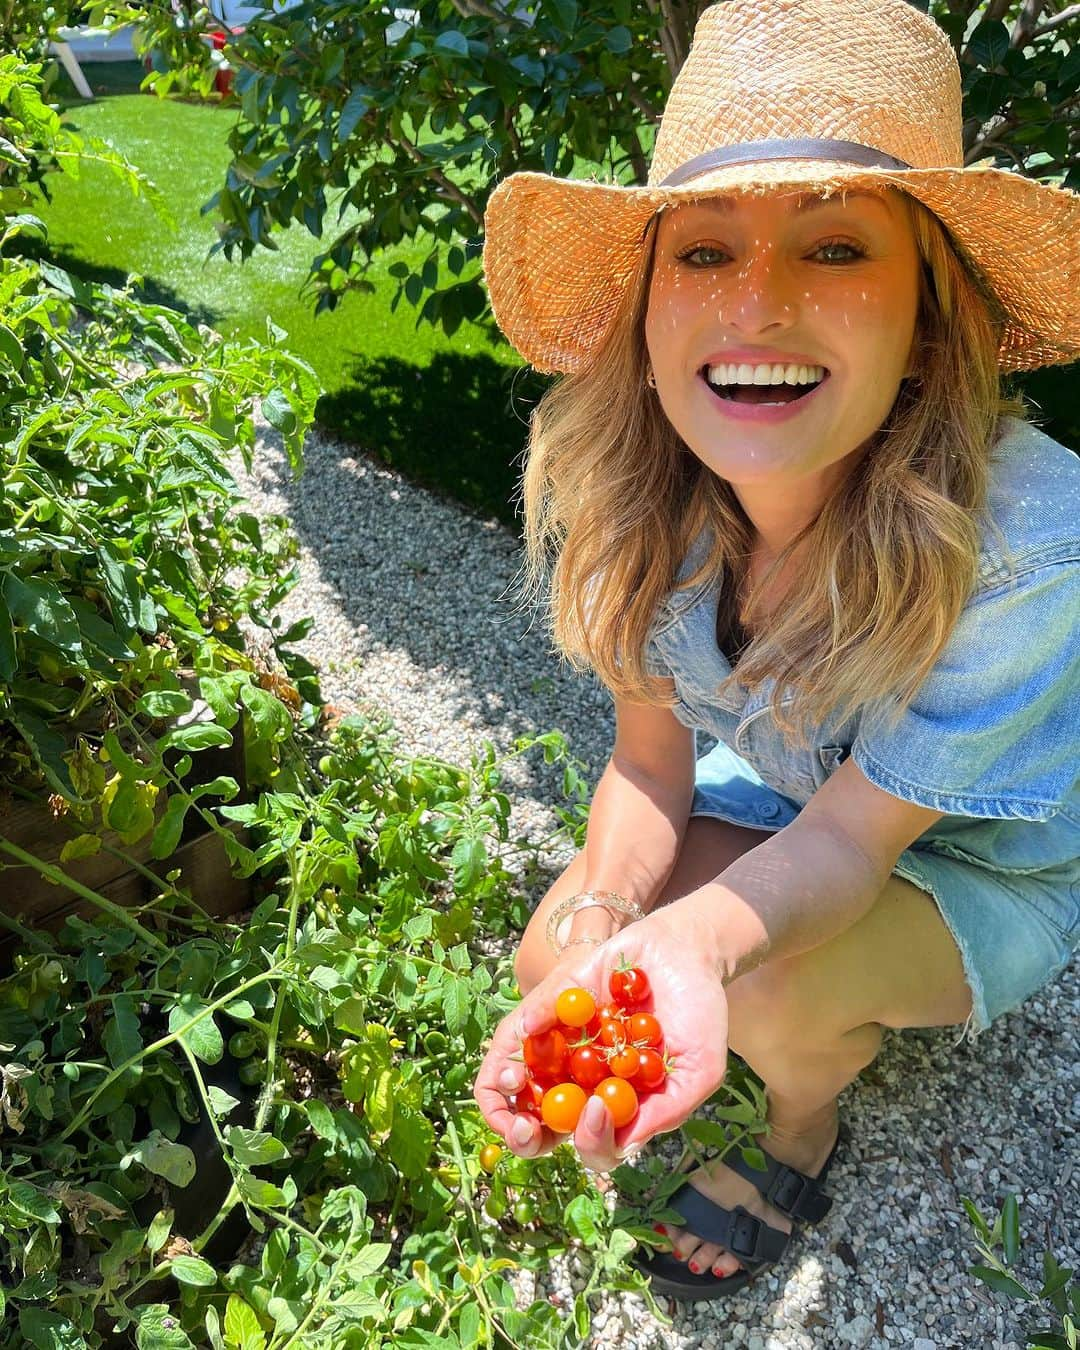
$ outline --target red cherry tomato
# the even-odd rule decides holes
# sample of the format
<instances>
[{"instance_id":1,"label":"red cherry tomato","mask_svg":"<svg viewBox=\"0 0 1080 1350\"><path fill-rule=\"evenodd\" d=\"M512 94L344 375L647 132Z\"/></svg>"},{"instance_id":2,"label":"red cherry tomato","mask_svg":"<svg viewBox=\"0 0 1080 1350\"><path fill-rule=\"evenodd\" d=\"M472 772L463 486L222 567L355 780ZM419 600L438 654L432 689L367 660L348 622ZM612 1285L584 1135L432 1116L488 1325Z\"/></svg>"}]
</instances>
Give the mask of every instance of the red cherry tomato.
<instances>
[{"instance_id":1,"label":"red cherry tomato","mask_svg":"<svg viewBox=\"0 0 1080 1350\"><path fill-rule=\"evenodd\" d=\"M611 1113L616 1128L626 1125L636 1116L638 1108L637 1094L632 1086L627 1080L613 1076L606 1079L597 1086L593 1095L600 1097Z\"/></svg>"},{"instance_id":2,"label":"red cherry tomato","mask_svg":"<svg viewBox=\"0 0 1080 1350\"><path fill-rule=\"evenodd\" d=\"M568 1082L552 1087L544 1094L541 1113L544 1124L557 1133L568 1134L574 1131L587 1100L587 1093L578 1083Z\"/></svg>"},{"instance_id":3,"label":"red cherry tomato","mask_svg":"<svg viewBox=\"0 0 1080 1350\"><path fill-rule=\"evenodd\" d=\"M639 1070L641 1057L638 1048L629 1044L624 1044L613 1050L609 1058L609 1063L611 1074L621 1079L632 1079Z\"/></svg>"},{"instance_id":4,"label":"red cherry tomato","mask_svg":"<svg viewBox=\"0 0 1080 1350\"><path fill-rule=\"evenodd\" d=\"M512 1100L512 1105L515 1112L528 1114L538 1119L541 1119L541 1106L544 1093L543 1087L534 1080L530 1079L524 1085L515 1095Z\"/></svg>"},{"instance_id":5,"label":"red cherry tomato","mask_svg":"<svg viewBox=\"0 0 1080 1350\"><path fill-rule=\"evenodd\" d=\"M639 1051L639 1067L632 1079L632 1084L639 1093L654 1091L662 1087L666 1079L667 1071L663 1056L655 1049L646 1046Z\"/></svg>"},{"instance_id":6,"label":"red cherry tomato","mask_svg":"<svg viewBox=\"0 0 1080 1350\"><path fill-rule=\"evenodd\" d=\"M525 1037L523 1051L525 1064L536 1078L551 1083L559 1082L565 1075L568 1056L568 1049L565 1037L559 1030L553 1028L543 1032Z\"/></svg>"},{"instance_id":7,"label":"red cherry tomato","mask_svg":"<svg viewBox=\"0 0 1080 1350\"><path fill-rule=\"evenodd\" d=\"M590 992L577 986L561 992L556 999L555 1010L557 1018L566 1026L577 1029L586 1026L592 1018L596 1010L595 1000Z\"/></svg>"},{"instance_id":8,"label":"red cherry tomato","mask_svg":"<svg viewBox=\"0 0 1080 1350\"><path fill-rule=\"evenodd\" d=\"M660 1047L663 1040L663 1032L659 1021L652 1013L639 1012L631 1014L626 1020L628 1040L640 1046Z\"/></svg>"},{"instance_id":9,"label":"red cherry tomato","mask_svg":"<svg viewBox=\"0 0 1080 1350\"><path fill-rule=\"evenodd\" d=\"M572 1049L569 1062L571 1076L583 1088L590 1091L609 1075L605 1058L598 1047L588 1044Z\"/></svg>"},{"instance_id":10,"label":"red cherry tomato","mask_svg":"<svg viewBox=\"0 0 1080 1350\"><path fill-rule=\"evenodd\" d=\"M615 970L610 976L609 985L612 998L621 1008L626 1009L640 1005L650 996L651 988L648 978L644 971L636 967Z\"/></svg>"},{"instance_id":11,"label":"red cherry tomato","mask_svg":"<svg viewBox=\"0 0 1080 1350\"><path fill-rule=\"evenodd\" d=\"M609 1002L598 1007L593 1017L587 1026L586 1031L594 1037L598 1035L603 1022L609 1020L620 1020L623 1015L623 1009L613 1002Z\"/></svg>"}]
</instances>

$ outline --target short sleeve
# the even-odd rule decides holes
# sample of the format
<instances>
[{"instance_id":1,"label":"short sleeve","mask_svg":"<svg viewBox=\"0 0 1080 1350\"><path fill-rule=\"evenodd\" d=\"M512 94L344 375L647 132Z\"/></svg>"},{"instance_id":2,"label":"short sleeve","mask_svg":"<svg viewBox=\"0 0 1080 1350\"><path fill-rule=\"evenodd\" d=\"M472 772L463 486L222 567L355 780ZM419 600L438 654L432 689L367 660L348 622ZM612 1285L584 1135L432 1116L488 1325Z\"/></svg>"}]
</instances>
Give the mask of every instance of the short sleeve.
<instances>
[{"instance_id":1,"label":"short sleeve","mask_svg":"<svg viewBox=\"0 0 1080 1350\"><path fill-rule=\"evenodd\" d=\"M965 607L942 653L898 723L891 727L882 715L864 714L850 754L870 782L895 796L949 814L1005 819L1045 820L1064 808L1076 783L1080 746L1080 638L1080 561L1069 559L1035 567L999 587L976 593Z\"/></svg>"}]
</instances>

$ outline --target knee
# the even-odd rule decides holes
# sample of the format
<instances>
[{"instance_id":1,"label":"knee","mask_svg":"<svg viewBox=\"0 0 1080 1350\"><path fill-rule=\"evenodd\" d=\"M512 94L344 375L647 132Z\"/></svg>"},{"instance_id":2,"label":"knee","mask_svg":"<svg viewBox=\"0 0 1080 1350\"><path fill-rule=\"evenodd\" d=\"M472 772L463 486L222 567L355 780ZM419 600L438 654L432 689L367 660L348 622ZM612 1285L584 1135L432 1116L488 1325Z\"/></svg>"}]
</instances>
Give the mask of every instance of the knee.
<instances>
[{"instance_id":1,"label":"knee","mask_svg":"<svg viewBox=\"0 0 1080 1350\"><path fill-rule=\"evenodd\" d=\"M727 987L729 1045L743 1058L749 1059L756 1054L798 1045L818 1044L831 1035L821 1008L814 1008L806 996L797 957L781 961L769 962L742 976Z\"/></svg>"}]
</instances>

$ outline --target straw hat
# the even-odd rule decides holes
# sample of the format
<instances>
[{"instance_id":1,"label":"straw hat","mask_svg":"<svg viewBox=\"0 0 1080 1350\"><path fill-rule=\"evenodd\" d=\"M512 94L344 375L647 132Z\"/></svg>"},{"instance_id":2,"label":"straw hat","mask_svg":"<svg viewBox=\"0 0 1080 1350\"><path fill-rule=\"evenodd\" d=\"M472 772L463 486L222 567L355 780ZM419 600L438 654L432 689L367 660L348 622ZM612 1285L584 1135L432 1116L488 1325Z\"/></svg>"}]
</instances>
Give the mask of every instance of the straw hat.
<instances>
[{"instance_id":1,"label":"straw hat","mask_svg":"<svg viewBox=\"0 0 1080 1350\"><path fill-rule=\"evenodd\" d=\"M1008 316L999 354L1002 370L1026 369L1080 358L1080 195L992 167L962 167L960 71L953 50L938 24L904 0L725 0L702 13L687 61L673 85L658 133L647 187L624 187L523 172L508 177L492 194L486 211L484 265L496 321L517 349L539 370L571 372L585 368L599 349L639 260L643 230L661 206L720 193L892 185L909 193L934 212L993 287Z\"/></svg>"}]
</instances>

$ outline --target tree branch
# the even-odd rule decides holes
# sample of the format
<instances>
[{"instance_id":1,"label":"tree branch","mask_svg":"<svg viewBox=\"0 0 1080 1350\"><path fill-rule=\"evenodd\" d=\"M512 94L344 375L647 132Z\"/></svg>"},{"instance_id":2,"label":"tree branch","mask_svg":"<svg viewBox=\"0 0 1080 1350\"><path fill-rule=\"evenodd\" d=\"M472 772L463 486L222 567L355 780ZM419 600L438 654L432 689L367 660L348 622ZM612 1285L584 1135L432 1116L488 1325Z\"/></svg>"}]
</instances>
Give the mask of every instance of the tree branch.
<instances>
[{"instance_id":1,"label":"tree branch","mask_svg":"<svg viewBox=\"0 0 1080 1350\"><path fill-rule=\"evenodd\" d=\"M660 110L640 93L632 80L626 86L625 92L626 96L635 108L651 123L658 123L661 116Z\"/></svg>"},{"instance_id":2,"label":"tree branch","mask_svg":"<svg viewBox=\"0 0 1080 1350\"><path fill-rule=\"evenodd\" d=\"M1056 15L1036 27L1031 34L1032 39L1040 37L1075 19L1080 19L1080 4L1075 4L1068 7Z\"/></svg>"},{"instance_id":3,"label":"tree branch","mask_svg":"<svg viewBox=\"0 0 1080 1350\"><path fill-rule=\"evenodd\" d=\"M403 151L416 162L424 165L427 174L442 190L445 195L462 206L478 228L483 228L483 213L472 198L470 198L440 170L424 157L415 145L404 138L387 137L389 144Z\"/></svg>"},{"instance_id":4,"label":"tree branch","mask_svg":"<svg viewBox=\"0 0 1080 1350\"><path fill-rule=\"evenodd\" d=\"M528 26L514 15L500 9L484 0L452 0L453 7L464 17L483 17L509 28L522 29Z\"/></svg>"},{"instance_id":5,"label":"tree branch","mask_svg":"<svg viewBox=\"0 0 1080 1350\"><path fill-rule=\"evenodd\" d=\"M1024 0L1020 15L1010 41L1010 47L1019 50L1028 44L1040 16L1046 7L1047 0Z\"/></svg>"},{"instance_id":6,"label":"tree branch","mask_svg":"<svg viewBox=\"0 0 1080 1350\"><path fill-rule=\"evenodd\" d=\"M991 0L984 16L984 21L999 20L1003 20L1013 0Z\"/></svg>"}]
</instances>

